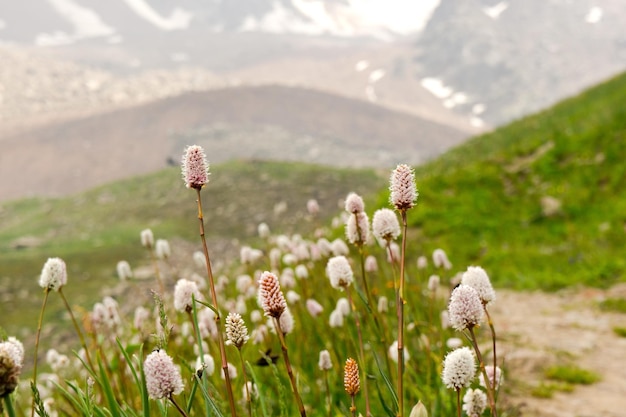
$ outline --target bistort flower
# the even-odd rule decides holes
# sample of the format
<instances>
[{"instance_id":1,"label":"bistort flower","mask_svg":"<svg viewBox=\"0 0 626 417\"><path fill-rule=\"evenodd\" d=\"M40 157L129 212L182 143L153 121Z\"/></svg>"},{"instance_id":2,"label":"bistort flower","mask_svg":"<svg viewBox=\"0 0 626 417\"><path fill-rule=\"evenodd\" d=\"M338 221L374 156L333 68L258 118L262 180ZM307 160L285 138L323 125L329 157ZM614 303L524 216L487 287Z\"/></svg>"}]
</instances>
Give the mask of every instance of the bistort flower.
<instances>
[{"instance_id":1,"label":"bistort flower","mask_svg":"<svg viewBox=\"0 0 626 417\"><path fill-rule=\"evenodd\" d=\"M247 328L244 321L241 316L237 313L229 313L226 318L225 325L226 329L227 341L238 349L240 349L246 343L249 338Z\"/></svg>"},{"instance_id":2,"label":"bistort flower","mask_svg":"<svg viewBox=\"0 0 626 417\"><path fill-rule=\"evenodd\" d=\"M482 303L476 290L468 285L460 284L452 292L448 308L450 323L454 329L461 331L479 324L483 318L484 312Z\"/></svg>"},{"instance_id":3,"label":"bistort flower","mask_svg":"<svg viewBox=\"0 0 626 417\"><path fill-rule=\"evenodd\" d=\"M402 211L413 208L418 195L415 183L415 177L413 169L409 166L405 164L400 164L392 172L390 180L390 202L397 210Z\"/></svg>"},{"instance_id":4,"label":"bistort flower","mask_svg":"<svg viewBox=\"0 0 626 417\"><path fill-rule=\"evenodd\" d=\"M258 295L259 303L263 309L266 316L278 318L283 314L287 307L287 304L284 296L280 288L280 285L278 279L275 274L265 271L262 274L259 280L259 284Z\"/></svg>"},{"instance_id":5,"label":"bistort flower","mask_svg":"<svg viewBox=\"0 0 626 417\"><path fill-rule=\"evenodd\" d=\"M168 398L173 395L176 395L182 392L184 386L179 369L173 362L172 358L163 350L156 350L146 357L144 364L144 369L148 394L151 399L159 399Z\"/></svg>"},{"instance_id":6,"label":"bistort flower","mask_svg":"<svg viewBox=\"0 0 626 417\"><path fill-rule=\"evenodd\" d=\"M357 362L351 358L347 358L344 369L344 387L347 393L352 396L356 395L360 389L360 385L359 370Z\"/></svg>"},{"instance_id":7,"label":"bistort flower","mask_svg":"<svg viewBox=\"0 0 626 417\"><path fill-rule=\"evenodd\" d=\"M57 291L67 283L67 271L65 262L60 258L49 258L44 265L40 276L39 285L45 289Z\"/></svg>"},{"instance_id":8,"label":"bistort flower","mask_svg":"<svg viewBox=\"0 0 626 417\"><path fill-rule=\"evenodd\" d=\"M208 183L209 167L203 148L197 145L191 145L185 149L185 152L182 161L182 174L185 185L189 188L200 189Z\"/></svg>"},{"instance_id":9,"label":"bistort flower","mask_svg":"<svg viewBox=\"0 0 626 417\"><path fill-rule=\"evenodd\" d=\"M184 312L188 312L192 311L193 307L193 301L192 296L197 300L201 299L201 295L197 285L194 281L192 281L185 279L179 279L176 284L174 291L174 306L177 311Z\"/></svg>"},{"instance_id":10,"label":"bistort flower","mask_svg":"<svg viewBox=\"0 0 626 417\"><path fill-rule=\"evenodd\" d=\"M327 263L326 272L332 287L338 289L343 290L353 283L354 278L352 269L346 257L342 255L330 258Z\"/></svg>"},{"instance_id":11,"label":"bistort flower","mask_svg":"<svg viewBox=\"0 0 626 417\"><path fill-rule=\"evenodd\" d=\"M483 304L486 305L496 300L496 295L486 271L482 268L477 266L471 266L463 273L461 283L470 286L476 290Z\"/></svg>"},{"instance_id":12,"label":"bistort flower","mask_svg":"<svg viewBox=\"0 0 626 417\"><path fill-rule=\"evenodd\" d=\"M375 211L372 223L372 230L376 238L386 241L394 240L401 234L400 226L396 215L392 210L385 208Z\"/></svg>"},{"instance_id":13,"label":"bistort flower","mask_svg":"<svg viewBox=\"0 0 626 417\"><path fill-rule=\"evenodd\" d=\"M444 360L442 378L443 382L448 389L460 390L461 388L469 386L475 375L476 368L473 353L468 347L462 347L447 354Z\"/></svg>"}]
</instances>

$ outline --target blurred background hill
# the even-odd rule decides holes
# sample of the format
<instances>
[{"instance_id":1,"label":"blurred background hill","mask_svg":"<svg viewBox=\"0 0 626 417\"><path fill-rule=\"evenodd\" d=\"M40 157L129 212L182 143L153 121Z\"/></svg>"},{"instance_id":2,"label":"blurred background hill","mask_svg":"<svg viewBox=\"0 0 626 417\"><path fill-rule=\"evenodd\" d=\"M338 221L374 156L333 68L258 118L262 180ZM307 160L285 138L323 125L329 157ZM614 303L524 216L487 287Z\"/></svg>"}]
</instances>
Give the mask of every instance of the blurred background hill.
<instances>
[{"instance_id":1,"label":"blurred background hill","mask_svg":"<svg viewBox=\"0 0 626 417\"><path fill-rule=\"evenodd\" d=\"M220 146L210 159L249 158L293 160L351 166L388 167L399 161L420 164L471 136L534 112L623 70L626 66L626 11L619 0L517 1L354 1L257 0L253 1L145 0L32 0L0 4L0 179L0 201L34 195L64 195L112 180L165 168L182 143L191 140ZM14 181L32 155L33 174L48 180ZM349 148L349 158L331 158Z\"/></svg>"}]
</instances>

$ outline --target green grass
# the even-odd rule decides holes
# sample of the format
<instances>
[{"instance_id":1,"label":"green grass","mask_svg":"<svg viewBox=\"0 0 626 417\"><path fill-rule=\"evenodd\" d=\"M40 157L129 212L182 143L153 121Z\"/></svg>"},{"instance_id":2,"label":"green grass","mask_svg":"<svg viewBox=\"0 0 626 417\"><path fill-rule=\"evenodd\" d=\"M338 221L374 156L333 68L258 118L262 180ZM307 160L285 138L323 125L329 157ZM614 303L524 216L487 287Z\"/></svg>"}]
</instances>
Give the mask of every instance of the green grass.
<instances>
[{"instance_id":1,"label":"green grass","mask_svg":"<svg viewBox=\"0 0 626 417\"><path fill-rule=\"evenodd\" d=\"M542 382L531 390L531 395L538 398L552 398L555 392L573 392L574 386L568 383L556 382Z\"/></svg>"},{"instance_id":2,"label":"green grass","mask_svg":"<svg viewBox=\"0 0 626 417\"><path fill-rule=\"evenodd\" d=\"M152 228L156 238L177 239L190 242L200 250L195 191L185 188L178 167L156 173L113 183L70 197L54 199L27 199L2 204L0 214L0 289L2 324L10 334L31 335L39 311L42 293L36 282L47 257L62 257L68 265L69 283L66 296L78 305L88 305L100 299L104 289L117 285L116 264L121 259L128 259L134 267L139 263L149 264L148 255L141 246L139 236L141 229ZM339 169L294 163L235 161L211 168L210 182L203 192L203 200L207 239L216 259L227 261L238 258L240 242L255 243L258 223L266 222L273 231L308 233L318 226L329 224L328 219L338 213L337 202L350 191L373 197L386 183L387 179L370 169L356 170ZM311 197L319 200L321 217L313 221L307 219L306 204ZM60 301L51 296L50 315L56 317L64 314ZM33 237L38 244L30 247L17 247L15 242L24 237ZM279 214L274 213L274 207L281 202L286 203L286 212Z\"/></svg>"},{"instance_id":3,"label":"green grass","mask_svg":"<svg viewBox=\"0 0 626 417\"><path fill-rule=\"evenodd\" d=\"M620 298L609 298L604 300L599 303L601 309L605 311L609 311L621 313L626 313L626 299Z\"/></svg>"},{"instance_id":4,"label":"green grass","mask_svg":"<svg viewBox=\"0 0 626 417\"><path fill-rule=\"evenodd\" d=\"M462 269L471 264L481 265L489 272L496 285L520 289L557 289L577 284L605 287L624 280L626 269L624 224L626 219L626 163L626 106L622 105L626 92L626 75L622 75L538 114L520 120L493 132L473 139L416 170L417 183L420 194L417 208L410 213L409 223L415 230L410 250L415 254L429 253L437 247L443 248L456 262L455 268ZM541 197L555 197L561 204L561 209L552 216L542 214ZM386 192L380 192L379 204L387 199Z\"/></svg>"},{"instance_id":5,"label":"green grass","mask_svg":"<svg viewBox=\"0 0 626 417\"><path fill-rule=\"evenodd\" d=\"M545 372L546 377L550 379L570 384L590 385L600 380L600 376L595 372L580 368L576 366L560 365L549 367Z\"/></svg>"},{"instance_id":6,"label":"green grass","mask_svg":"<svg viewBox=\"0 0 626 417\"><path fill-rule=\"evenodd\" d=\"M620 337L622 337L626 338L626 327L614 327L613 329L614 333Z\"/></svg>"}]
</instances>

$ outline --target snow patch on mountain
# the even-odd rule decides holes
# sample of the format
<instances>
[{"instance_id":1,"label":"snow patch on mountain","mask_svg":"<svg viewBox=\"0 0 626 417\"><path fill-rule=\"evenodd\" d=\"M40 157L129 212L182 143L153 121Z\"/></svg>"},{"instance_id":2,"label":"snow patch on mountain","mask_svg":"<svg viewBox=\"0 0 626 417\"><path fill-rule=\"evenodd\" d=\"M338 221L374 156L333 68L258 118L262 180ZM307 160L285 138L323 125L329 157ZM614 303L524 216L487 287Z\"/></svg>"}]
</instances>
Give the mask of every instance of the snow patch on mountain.
<instances>
[{"instance_id":1,"label":"snow patch on mountain","mask_svg":"<svg viewBox=\"0 0 626 417\"><path fill-rule=\"evenodd\" d=\"M60 16L73 26L73 33L68 33L61 31L56 31L52 33L40 33L35 39L35 44L39 46L53 46L70 44L81 39L110 36L115 33L115 29L105 23L97 13L86 7L82 6L71 0L46 0Z\"/></svg>"},{"instance_id":2,"label":"snow patch on mountain","mask_svg":"<svg viewBox=\"0 0 626 417\"><path fill-rule=\"evenodd\" d=\"M144 0L124 0L125 3L140 17L156 27L164 31L169 31L187 29L193 17L193 14L183 9L176 7L168 17L163 17L156 11Z\"/></svg>"},{"instance_id":3,"label":"snow patch on mountain","mask_svg":"<svg viewBox=\"0 0 626 417\"><path fill-rule=\"evenodd\" d=\"M424 29L441 0L426 0L418 2L407 2L403 0L349 0L342 4L331 3L323 0L291 0L292 9L287 8L278 2L273 2L271 11L260 17L251 15L247 16L240 27L240 31L260 31L274 33L297 33L307 35L330 35L343 37L362 36L371 36L383 39L391 39L395 36L404 36L417 33Z\"/></svg>"}]
</instances>

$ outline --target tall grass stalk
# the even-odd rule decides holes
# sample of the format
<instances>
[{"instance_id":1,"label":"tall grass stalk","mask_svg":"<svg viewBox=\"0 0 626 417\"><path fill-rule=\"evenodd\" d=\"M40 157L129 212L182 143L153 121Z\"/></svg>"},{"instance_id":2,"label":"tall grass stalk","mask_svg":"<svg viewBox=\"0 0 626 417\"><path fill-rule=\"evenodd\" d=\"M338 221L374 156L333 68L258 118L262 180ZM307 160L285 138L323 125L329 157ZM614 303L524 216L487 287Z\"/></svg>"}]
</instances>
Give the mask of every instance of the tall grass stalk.
<instances>
[{"instance_id":1,"label":"tall grass stalk","mask_svg":"<svg viewBox=\"0 0 626 417\"><path fill-rule=\"evenodd\" d=\"M61 287L58 291L67 310L69 314L73 324L75 330L79 338L81 345L85 352L85 356L88 363L91 369L95 369L92 361L90 355L84 336L81 330L69 304L65 296Z\"/></svg>"},{"instance_id":2,"label":"tall grass stalk","mask_svg":"<svg viewBox=\"0 0 626 417\"><path fill-rule=\"evenodd\" d=\"M398 342L397 346L398 354L398 366L397 385L399 405L398 416L403 417L404 396L403 387L404 361L404 306L405 262L406 250L407 230L408 228L406 210L401 210L402 224L402 240L400 266L400 279L397 291L396 301L398 325Z\"/></svg>"},{"instance_id":3,"label":"tall grass stalk","mask_svg":"<svg viewBox=\"0 0 626 417\"><path fill-rule=\"evenodd\" d=\"M366 408L366 416L371 416L371 409L369 395L368 390L367 373L365 363L364 346L360 318L350 290L350 286L346 286L345 288L348 300L352 310L354 316L355 324L357 331L359 351L359 361L362 365L363 370L365 377L363 380L363 388L365 400Z\"/></svg>"},{"instance_id":4,"label":"tall grass stalk","mask_svg":"<svg viewBox=\"0 0 626 417\"><path fill-rule=\"evenodd\" d=\"M287 344L286 346L285 336L280 325L279 318L273 317L274 326L278 335L285 364L287 371L294 395L295 396L300 415L303 417L306 417L306 412L300 395L297 386L297 382L294 375L289 358Z\"/></svg>"},{"instance_id":5,"label":"tall grass stalk","mask_svg":"<svg viewBox=\"0 0 626 417\"><path fill-rule=\"evenodd\" d=\"M197 203L199 226L200 235L203 247L203 250L206 262L207 275L209 279L211 298L213 306L215 310L215 321L218 331L217 330L219 348L220 352L221 364L223 370L231 414L234 417L236 416L236 411L232 385L229 374L228 365L223 336L221 329L221 321L214 280L208 248L206 241L203 213L202 207L201 188L195 188L197 195Z\"/></svg>"},{"instance_id":6,"label":"tall grass stalk","mask_svg":"<svg viewBox=\"0 0 626 417\"><path fill-rule=\"evenodd\" d=\"M482 355L478 346L473 326L469 326L468 328L470 335L470 340L478 359L480 371L482 372L485 382L487 394L488 399L491 411L491 417L498 417L496 406L495 399L495 386L496 380L494 367L494 380L492 384L490 379L486 371L484 361Z\"/></svg>"},{"instance_id":7,"label":"tall grass stalk","mask_svg":"<svg viewBox=\"0 0 626 417\"><path fill-rule=\"evenodd\" d=\"M36 336L35 343L34 362L33 369L33 377L32 384L36 387L37 382L38 360L38 351L43 319L44 314L50 292L50 288L45 288L44 293L44 298L40 312L38 323ZM31 407L31 417L33 417L35 413L35 407L36 405L35 400L35 396L33 396Z\"/></svg>"}]
</instances>

